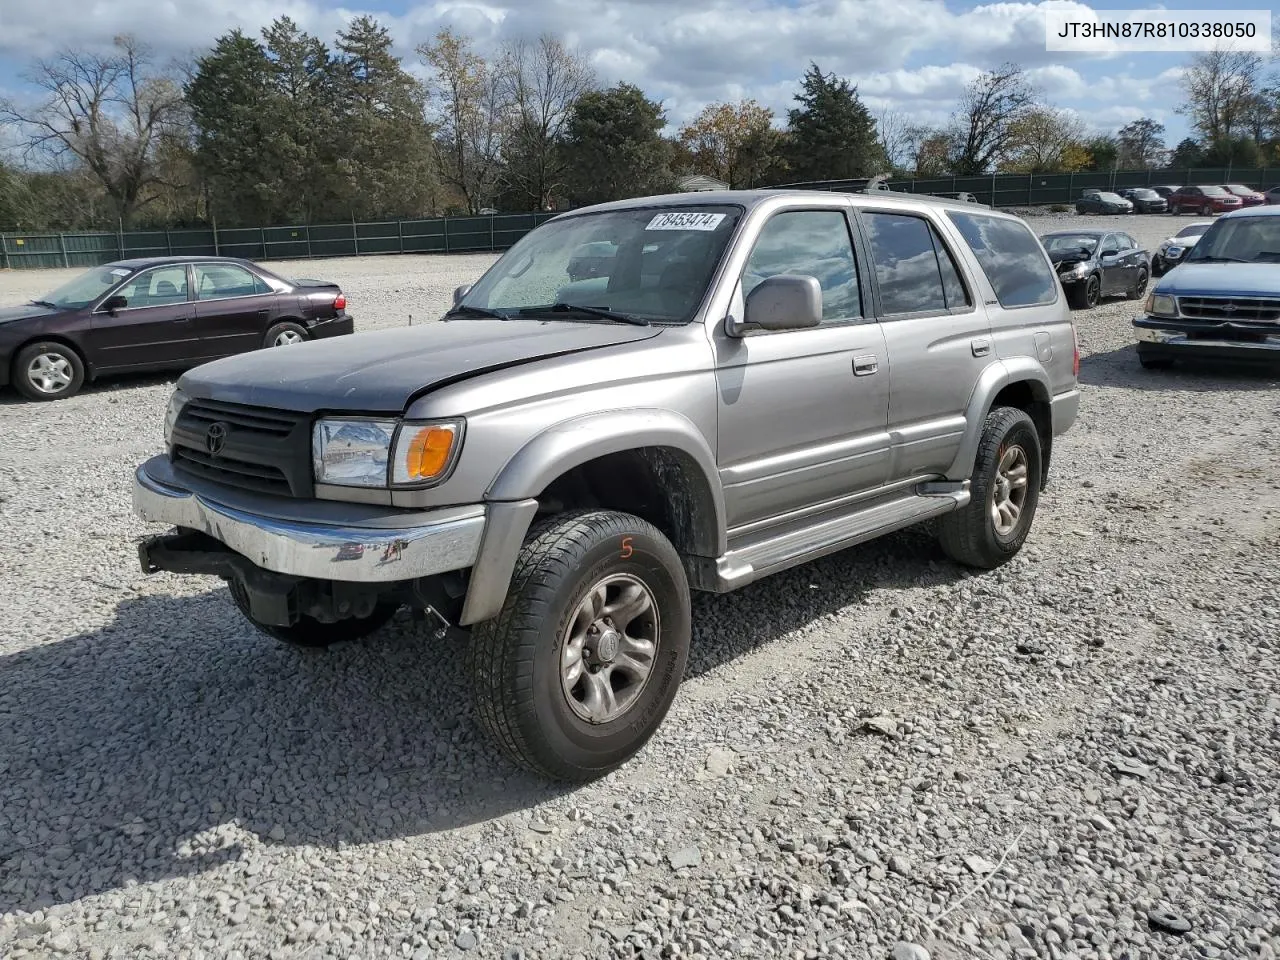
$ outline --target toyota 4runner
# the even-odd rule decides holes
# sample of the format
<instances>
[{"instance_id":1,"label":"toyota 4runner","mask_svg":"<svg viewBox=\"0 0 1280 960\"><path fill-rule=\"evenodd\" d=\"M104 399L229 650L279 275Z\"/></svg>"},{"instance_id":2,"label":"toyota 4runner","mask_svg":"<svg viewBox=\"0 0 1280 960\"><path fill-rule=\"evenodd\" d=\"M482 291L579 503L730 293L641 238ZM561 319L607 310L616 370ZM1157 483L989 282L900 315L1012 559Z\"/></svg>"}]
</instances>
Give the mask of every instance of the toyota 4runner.
<instances>
[{"instance_id":1,"label":"toyota 4runner","mask_svg":"<svg viewBox=\"0 0 1280 960\"><path fill-rule=\"evenodd\" d=\"M524 237L469 288L460 288L443 322L300 345L285 368L272 350L209 363L180 378L165 415L165 452L137 468L135 512L177 528L139 544L143 570L220 576L243 614L266 634L302 647L318 647L371 634L406 604L470 631L470 670L481 724L508 755L547 777L585 781L621 765L653 735L676 695L691 643L690 589L719 592L934 517L945 553L974 568L993 568L1017 554L1030 530L1054 441L1077 418L1079 354L1067 306L1044 248L1020 219L970 204L899 195L760 191L652 197L590 207L559 216ZM590 254L591 271L570 269Z\"/></svg>"}]
</instances>

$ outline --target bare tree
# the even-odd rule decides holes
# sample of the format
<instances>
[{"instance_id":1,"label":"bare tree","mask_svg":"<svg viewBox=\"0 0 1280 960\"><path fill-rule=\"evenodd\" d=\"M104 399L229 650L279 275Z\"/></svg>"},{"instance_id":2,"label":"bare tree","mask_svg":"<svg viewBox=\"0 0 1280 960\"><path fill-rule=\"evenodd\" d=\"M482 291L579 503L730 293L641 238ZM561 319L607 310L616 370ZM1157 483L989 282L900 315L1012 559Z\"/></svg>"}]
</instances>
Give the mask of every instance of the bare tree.
<instances>
[{"instance_id":1,"label":"bare tree","mask_svg":"<svg viewBox=\"0 0 1280 960\"><path fill-rule=\"evenodd\" d=\"M596 77L586 58L552 35L544 35L532 43L522 40L510 45L505 52L501 78L514 114L506 148L505 178L513 189L522 194L539 209L549 209L563 192L565 167L560 146L571 111L582 94L596 87Z\"/></svg>"},{"instance_id":2,"label":"bare tree","mask_svg":"<svg viewBox=\"0 0 1280 960\"><path fill-rule=\"evenodd\" d=\"M437 143L442 181L457 190L470 213L477 213L491 203L495 195L501 172L502 151L512 116L509 83L504 75L505 63L491 64L472 49L469 40L446 29L441 31L432 43L419 45L416 52L432 70L429 109L437 129Z\"/></svg>"},{"instance_id":3,"label":"bare tree","mask_svg":"<svg viewBox=\"0 0 1280 960\"><path fill-rule=\"evenodd\" d=\"M1257 83L1263 60L1258 54L1246 51L1216 50L1197 54L1182 78L1187 102L1177 110L1190 120L1192 126L1211 146L1230 141L1245 126L1257 92Z\"/></svg>"},{"instance_id":4,"label":"bare tree","mask_svg":"<svg viewBox=\"0 0 1280 960\"><path fill-rule=\"evenodd\" d=\"M65 51L50 61L39 61L26 78L48 94L43 101L25 110L13 101L0 101L0 118L19 127L27 150L49 154L56 159L88 170L113 202L118 216L125 220L152 199L147 189L162 182L157 156L162 140L178 128L184 113L181 90L173 78L155 69L147 47L128 35L115 38L115 51L105 55Z\"/></svg>"},{"instance_id":5,"label":"bare tree","mask_svg":"<svg viewBox=\"0 0 1280 960\"><path fill-rule=\"evenodd\" d=\"M1025 76L1023 69L1015 64L1006 64L998 69L983 74L968 85L953 116L951 134L951 165L954 173L961 175L982 175L1006 158L1013 143L1017 122L1035 104L1036 92Z\"/></svg>"},{"instance_id":6,"label":"bare tree","mask_svg":"<svg viewBox=\"0 0 1280 960\"><path fill-rule=\"evenodd\" d=\"M925 134L922 127L912 124L906 115L886 108L877 116L877 129L881 147L891 170L906 170L914 158L914 149Z\"/></svg>"}]
</instances>

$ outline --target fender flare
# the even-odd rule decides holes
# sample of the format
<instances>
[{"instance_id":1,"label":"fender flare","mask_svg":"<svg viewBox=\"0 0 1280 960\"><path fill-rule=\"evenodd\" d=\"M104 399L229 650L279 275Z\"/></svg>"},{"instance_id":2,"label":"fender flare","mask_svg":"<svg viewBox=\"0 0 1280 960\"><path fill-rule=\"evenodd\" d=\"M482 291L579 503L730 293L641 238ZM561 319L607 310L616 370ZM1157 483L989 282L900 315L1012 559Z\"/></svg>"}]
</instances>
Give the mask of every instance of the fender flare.
<instances>
[{"instance_id":1,"label":"fender flare","mask_svg":"<svg viewBox=\"0 0 1280 960\"><path fill-rule=\"evenodd\" d=\"M1001 390L1012 384L1024 382L1028 383L1035 399L1050 405L1052 394L1047 374L1034 358L1025 356L1006 359L987 367L980 377L971 396L965 413L967 425L957 454L946 475L949 480L965 480L971 476L986 419L995 398Z\"/></svg>"}]
</instances>

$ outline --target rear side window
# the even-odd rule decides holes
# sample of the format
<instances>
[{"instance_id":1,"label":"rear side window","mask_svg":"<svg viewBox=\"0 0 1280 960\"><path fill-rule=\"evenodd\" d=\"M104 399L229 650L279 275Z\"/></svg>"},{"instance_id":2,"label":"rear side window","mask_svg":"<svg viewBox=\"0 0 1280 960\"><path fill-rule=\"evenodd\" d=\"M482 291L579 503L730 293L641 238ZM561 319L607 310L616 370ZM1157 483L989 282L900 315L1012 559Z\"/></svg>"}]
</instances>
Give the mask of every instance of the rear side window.
<instances>
[{"instance_id":1,"label":"rear side window","mask_svg":"<svg viewBox=\"0 0 1280 960\"><path fill-rule=\"evenodd\" d=\"M947 211L948 215L972 250L993 287L1001 306L1007 308L1053 303L1057 297L1058 282L1037 239L1023 223L1013 219L959 211Z\"/></svg>"},{"instance_id":2,"label":"rear side window","mask_svg":"<svg viewBox=\"0 0 1280 960\"><path fill-rule=\"evenodd\" d=\"M869 236L880 295L882 311L887 315L930 311L937 312L968 305L968 297L949 253L930 224L924 218L908 215L869 212L861 214Z\"/></svg>"}]
</instances>

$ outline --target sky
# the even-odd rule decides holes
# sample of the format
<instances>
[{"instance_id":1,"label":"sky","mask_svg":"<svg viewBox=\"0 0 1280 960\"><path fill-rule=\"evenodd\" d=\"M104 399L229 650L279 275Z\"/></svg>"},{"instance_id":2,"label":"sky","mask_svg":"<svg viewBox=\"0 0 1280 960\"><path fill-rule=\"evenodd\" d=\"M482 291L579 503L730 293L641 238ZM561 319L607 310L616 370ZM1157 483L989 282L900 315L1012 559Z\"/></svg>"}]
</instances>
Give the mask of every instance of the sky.
<instances>
[{"instance_id":1,"label":"sky","mask_svg":"<svg viewBox=\"0 0 1280 960\"><path fill-rule=\"evenodd\" d=\"M1076 111L1091 129L1106 133L1144 115L1165 123L1170 146L1189 132L1178 113L1180 71L1192 54L1136 53L1102 55L1045 52L1043 10L1027 2L972 3L965 0L434 0L0 0L0 95L21 98L31 92L21 76L33 58L50 55L61 47L106 48L117 33L134 33L163 57L188 57L236 25L252 33L284 13L327 41L353 16L370 13L389 27L407 64L420 72L413 48L447 26L472 37L482 51L493 50L509 39L554 32L588 56L604 83L630 81L664 103L671 126L678 126L711 102L753 97L784 118L808 62L851 79L874 114L888 109L920 123L944 124L962 87L981 72L1009 61L1022 65L1050 103ZM1109 0L1095 5L1098 9L1150 9L1158 5ZM1166 0L1158 7L1204 11L1204 0ZM1278 0L1251 0L1254 9L1270 9Z\"/></svg>"}]
</instances>

